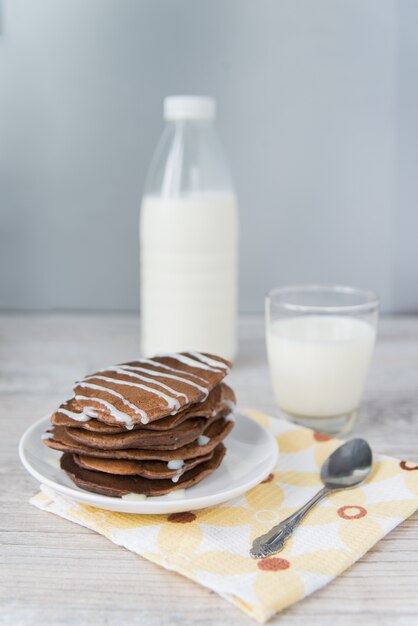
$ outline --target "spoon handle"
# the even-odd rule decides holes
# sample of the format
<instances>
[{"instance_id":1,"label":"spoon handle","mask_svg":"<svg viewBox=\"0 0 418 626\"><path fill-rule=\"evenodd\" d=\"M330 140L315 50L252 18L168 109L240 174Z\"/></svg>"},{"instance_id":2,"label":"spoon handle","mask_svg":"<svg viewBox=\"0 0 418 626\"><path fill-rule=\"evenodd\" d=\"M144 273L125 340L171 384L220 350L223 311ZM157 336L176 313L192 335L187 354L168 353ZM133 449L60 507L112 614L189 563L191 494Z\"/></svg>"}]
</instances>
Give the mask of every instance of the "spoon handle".
<instances>
[{"instance_id":1,"label":"spoon handle","mask_svg":"<svg viewBox=\"0 0 418 626\"><path fill-rule=\"evenodd\" d=\"M294 530L312 507L333 490L323 487L320 491L315 494L304 506L275 526L266 533L260 536L254 540L250 553L253 558L265 558L274 554L282 550L286 541L292 534Z\"/></svg>"}]
</instances>

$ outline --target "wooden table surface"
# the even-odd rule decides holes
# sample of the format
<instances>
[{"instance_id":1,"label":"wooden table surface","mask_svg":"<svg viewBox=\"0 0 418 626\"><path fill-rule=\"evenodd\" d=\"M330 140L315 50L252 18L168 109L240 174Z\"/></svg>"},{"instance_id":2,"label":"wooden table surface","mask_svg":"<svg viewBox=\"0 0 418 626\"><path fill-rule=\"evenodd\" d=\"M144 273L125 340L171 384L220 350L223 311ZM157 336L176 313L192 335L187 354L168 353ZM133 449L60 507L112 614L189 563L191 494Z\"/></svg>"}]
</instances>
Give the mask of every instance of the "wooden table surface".
<instances>
[{"instance_id":1,"label":"wooden table surface","mask_svg":"<svg viewBox=\"0 0 418 626\"><path fill-rule=\"evenodd\" d=\"M21 467L17 454L18 438L33 421L50 412L70 393L72 382L82 374L107 364L135 358L138 352L138 320L136 316L119 314L0 315L0 403L1 419L0 457L1 486L0 493L0 625L16 626L105 624L109 626L141 625L200 626L213 624L244 625L256 623L215 594L173 572L168 572L117 546L93 532L30 506L27 500L37 489L36 481ZM285 611L271 622L285 626L334 626L347 625L412 626L418 623L418 518L416 514L397 528L348 571L317 593ZM364 399L354 434L366 437L376 451L418 461L418 317L395 317L381 320L378 342ZM240 407L253 407L275 413L268 375L261 318L243 318L240 323L240 354L229 380L237 393Z\"/></svg>"}]
</instances>

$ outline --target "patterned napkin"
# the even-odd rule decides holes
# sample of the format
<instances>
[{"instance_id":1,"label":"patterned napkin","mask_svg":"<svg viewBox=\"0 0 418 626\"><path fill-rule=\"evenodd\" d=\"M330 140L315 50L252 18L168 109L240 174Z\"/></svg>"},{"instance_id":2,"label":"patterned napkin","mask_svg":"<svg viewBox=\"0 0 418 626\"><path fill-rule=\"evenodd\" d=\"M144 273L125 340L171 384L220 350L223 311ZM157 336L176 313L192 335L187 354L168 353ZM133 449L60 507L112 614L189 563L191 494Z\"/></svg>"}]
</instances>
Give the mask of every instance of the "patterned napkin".
<instances>
[{"instance_id":1,"label":"patterned napkin","mask_svg":"<svg viewBox=\"0 0 418 626\"><path fill-rule=\"evenodd\" d=\"M375 455L372 475L362 487L332 495L320 503L306 518L278 556L253 561L248 552L253 539L293 512L320 488L319 470L323 462L341 442L255 411L247 411L248 415L268 428L275 434L280 450L277 468L262 483L239 498L212 509L167 515L139 515L115 513L80 504L42 485L42 491L30 500L33 505L91 529L105 536L112 541L168 569L173 570L217 592L260 622L265 622L273 615L328 583L356 561L393 528L418 509L418 464Z\"/></svg>"}]
</instances>

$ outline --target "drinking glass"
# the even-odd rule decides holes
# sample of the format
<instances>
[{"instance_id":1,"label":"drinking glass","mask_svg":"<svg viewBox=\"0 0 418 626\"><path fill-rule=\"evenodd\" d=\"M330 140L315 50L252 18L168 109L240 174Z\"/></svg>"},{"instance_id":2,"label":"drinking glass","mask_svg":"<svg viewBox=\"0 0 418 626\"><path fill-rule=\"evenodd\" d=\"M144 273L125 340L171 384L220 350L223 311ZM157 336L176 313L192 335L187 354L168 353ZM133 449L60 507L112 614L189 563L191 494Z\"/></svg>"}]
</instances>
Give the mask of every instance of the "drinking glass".
<instances>
[{"instance_id":1,"label":"drinking glass","mask_svg":"<svg viewBox=\"0 0 418 626\"><path fill-rule=\"evenodd\" d=\"M266 340L271 379L276 402L281 413L295 423L334 435L346 434L353 427L365 385L376 337L379 305L379 298L371 291L345 286L307 285L296 285L272 289L266 296Z\"/></svg>"}]
</instances>

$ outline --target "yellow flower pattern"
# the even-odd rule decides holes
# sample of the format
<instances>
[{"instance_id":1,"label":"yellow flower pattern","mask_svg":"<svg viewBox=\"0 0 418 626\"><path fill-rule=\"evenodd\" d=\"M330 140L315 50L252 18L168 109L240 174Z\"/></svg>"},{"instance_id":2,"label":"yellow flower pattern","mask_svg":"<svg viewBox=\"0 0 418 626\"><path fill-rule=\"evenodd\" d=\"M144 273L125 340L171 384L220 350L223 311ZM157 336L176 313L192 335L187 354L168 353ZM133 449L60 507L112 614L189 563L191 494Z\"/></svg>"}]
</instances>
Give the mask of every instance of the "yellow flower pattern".
<instances>
[{"instance_id":1,"label":"yellow flower pattern","mask_svg":"<svg viewBox=\"0 0 418 626\"><path fill-rule=\"evenodd\" d=\"M292 513L320 488L319 468L340 441L268 416L256 411L247 411L248 415L273 432L280 450L279 460L275 471L257 486L239 498L212 509L167 515L133 515L101 510L77 503L46 488L32 499L32 504L95 530L117 543L168 569L176 571L221 594L260 622L264 622L274 614L306 596L329 582L357 560L381 538L418 508L418 463L376 456L372 473L368 481L356 489L331 495L310 513L279 554L264 560L251 559L248 551L254 538Z\"/></svg>"}]
</instances>

